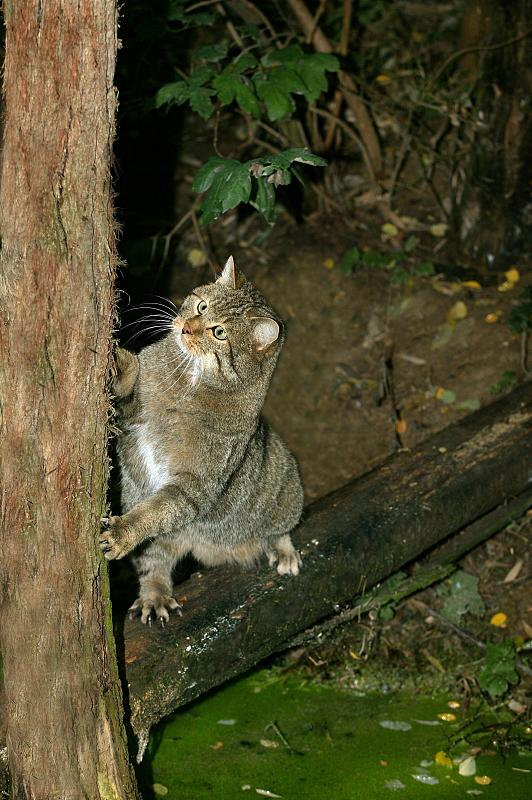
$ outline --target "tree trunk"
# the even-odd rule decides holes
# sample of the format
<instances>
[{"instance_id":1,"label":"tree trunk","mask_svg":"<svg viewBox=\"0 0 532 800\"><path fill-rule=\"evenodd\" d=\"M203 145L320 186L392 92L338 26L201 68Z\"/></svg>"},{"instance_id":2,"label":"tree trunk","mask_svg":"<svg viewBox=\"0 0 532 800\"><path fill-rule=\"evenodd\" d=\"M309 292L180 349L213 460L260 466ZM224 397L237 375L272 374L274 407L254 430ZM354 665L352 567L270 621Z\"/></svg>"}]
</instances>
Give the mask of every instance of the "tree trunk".
<instances>
[{"instance_id":1,"label":"tree trunk","mask_svg":"<svg viewBox=\"0 0 532 800\"><path fill-rule=\"evenodd\" d=\"M495 262L504 266L531 248L532 208L530 202L530 182L532 178L532 111L530 101L532 90L532 4L531 0L474 0L469 5L469 13L465 16L462 44L471 51L464 54L461 65L477 82L474 92L475 116L478 121L466 169L465 187L461 200L453 209L453 226L462 240L458 249L464 248L474 257L485 259L489 266Z\"/></svg>"},{"instance_id":2,"label":"tree trunk","mask_svg":"<svg viewBox=\"0 0 532 800\"><path fill-rule=\"evenodd\" d=\"M106 430L108 407L105 385L109 365L115 249L109 166L115 115L116 0L5 0L6 50L5 73L5 128L0 205L2 252L0 331L0 389L2 470L0 596L0 635L4 673L7 739L13 798L89 798L134 800L138 795L128 756L111 621L107 576L95 543L99 517L104 510L107 475Z\"/></svg>"}]
</instances>

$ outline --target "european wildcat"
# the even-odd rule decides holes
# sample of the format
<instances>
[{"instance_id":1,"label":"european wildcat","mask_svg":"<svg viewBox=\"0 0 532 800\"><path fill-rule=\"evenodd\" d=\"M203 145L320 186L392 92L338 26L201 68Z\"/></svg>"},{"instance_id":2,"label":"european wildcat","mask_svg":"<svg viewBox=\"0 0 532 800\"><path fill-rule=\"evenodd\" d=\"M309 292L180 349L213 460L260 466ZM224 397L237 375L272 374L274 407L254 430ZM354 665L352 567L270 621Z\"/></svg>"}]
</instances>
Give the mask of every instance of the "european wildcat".
<instances>
[{"instance_id":1,"label":"european wildcat","mask_svg":"<svg viewBox=\"0 0 532 800\"><path fill-rule=\"evenodd\" d=\"M280 574L298 575L301 560L288 535L301 518L303 491L295 460L279 437L259 415L284 338L283 323L260 293L240 274L230 256L219 279L196 289L185 299L166 337L135 355L119 348L114 393L119 403L121 434L117 442L121 470L123 515L103 518L99 544L107 559L119 559L142 544L133 558L140 580L139 596L129 611L141 613L142 623L150 620L152 612L163 621L169 618L168 610L179 608L172 594L172 570L177 561L188 553L207 566L228 562L250 565L265 553Z\"/></svg>"}]
</instances>

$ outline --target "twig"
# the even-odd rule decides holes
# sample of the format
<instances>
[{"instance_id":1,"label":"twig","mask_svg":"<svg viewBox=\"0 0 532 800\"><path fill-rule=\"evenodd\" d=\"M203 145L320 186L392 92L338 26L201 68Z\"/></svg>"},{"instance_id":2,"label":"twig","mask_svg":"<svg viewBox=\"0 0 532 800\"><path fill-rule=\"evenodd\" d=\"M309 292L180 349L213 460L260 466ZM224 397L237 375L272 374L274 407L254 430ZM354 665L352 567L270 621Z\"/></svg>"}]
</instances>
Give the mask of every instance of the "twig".
<instances>
[{"instance_id":1,"label":"twig","mask_svg":"<svg viewBox=\"0 0 532 800\"><path fill-rule=\"evenodd\" d=\"M462 638L474 644L484 652L486 649L486 644L482 641L476 638L445 617L441 615L429 606L417 600L411 600L410 602L415 605L423 606L427 614L438 620L442 624L450 629ZM532 678L532 670L522 662L520 660L516 660L516 668L523 674Z\"/></svg>"},{"instance_id":2,"label":"twig","mask_svg":"<svg viewBox=\"0 0 532 800\"><path fill-rule=\"evenodd\" d=\"M396 162L391 179L388 195L388 205L391 207L396 184L405 162L408 153L410 149L410 145L412 140L412 136L410 132L412 121L413 111L410 107L408 114L407 120L404 132L403 141Z\"/></svg>"},{"instance_id":3,"label":"twig","mask_svg":"<svg viewBox=\"0 0 532 800\"><path fill-rule=\"evenodd\" d=\"M218 2L216 5L216 9L226 20L226 27L229 33L239 48L243 49L244 45L243 42L234 25L228 17L227 13L222 3Z\"/></svg>"},{"instance_id":4,"label":"twig","mask_svg":"<svg viewBox=\"0 0 532 800\"><path fill-rule=\"evenodd\" d=\"M352 111L360 134L359 145L363 142L365 150L365 163L371 165L368 169L372 182L376 183L376 177L382 170L382 154L376 131L365 103L357 93L355 83L349 74L339 70L338 76L341 91ZM328 39L318 25L312 32L313 24L313 18L303 0L286 0L306 36L312 31L311 41L318 52L327 53L333 53L333 48Z\"/></svg>"},{"instance_id":5,"label":"twig","mask_svg":"<svg viewBox=\"0 0 532 800\"><path fill-rule=\"evenodd\" d=\"M353 129L343 119L334 117L331 112L316 107L312 107L312 112L325 118L334 120L336 125L340 127L358 146L362 153L363 158L371 178L372 182L376 182L376 177L373 169L373 165L369 154L364 143Z\"/></svg>"},{"instance_id":6,"label":"twig","mask_svg":"<svg viewBox=\"0 0 532 800\"><path fill-rule=\"evenodd\" d=\"M306 40L307 44L310 44L319 21L326 7L326 0L320 0L320 3L316 11L312 20L312 26L307 33Z\"/></svg>"},{"instance_id":7,"label":"twig","mask_svg":"<svg viewBox=\"0 0 532 800\"><path fill-rule=\"evenodd\" d=\"M213 270L216 275L216 264L212 259L210 255L209 249L206 245L199 224L196 212L193 208L192 213L192 221L194 229L195 234L201 249L205 254L208 260L210 266Z\"/></svg>"},{"instance_id":8,"label":"twig","mask_svg":"<svg viewBox=\"0 0 532 800\"><path fill-rule=\"evenodd\" d=\"M521 362L521 366L522 370L527 377L530 373L528 366L528 348L530 331L524 329L521 334L520 346Z\"/></svg>"},{"instance_id":9,"label":"twig","mask_svg":"<svg viewBox=\"0 0 532 800\"><path fill-rule=\"evenodd\" d=\"M454 60L458 59L467 54L474 52L490 51L507 47L520 41L532 35L532 28L518 36L506 41L489 45L482 45L464 48L454 52L445 60L443 64L432 77L429 82L429 87L433 85L447 68Z\"/></svg>"},{"instance_id":10,"label":"twig","mask_svg":"<svg viewBox=\"0 0 532 800\"><path fill-rule=\"evenodd\" d=\"M348 51L349 37L351 27L352 15L352 0L344 0L342 27L338 48L338 52L342 55L346 55Z\"/></svg>"}]
</instances>

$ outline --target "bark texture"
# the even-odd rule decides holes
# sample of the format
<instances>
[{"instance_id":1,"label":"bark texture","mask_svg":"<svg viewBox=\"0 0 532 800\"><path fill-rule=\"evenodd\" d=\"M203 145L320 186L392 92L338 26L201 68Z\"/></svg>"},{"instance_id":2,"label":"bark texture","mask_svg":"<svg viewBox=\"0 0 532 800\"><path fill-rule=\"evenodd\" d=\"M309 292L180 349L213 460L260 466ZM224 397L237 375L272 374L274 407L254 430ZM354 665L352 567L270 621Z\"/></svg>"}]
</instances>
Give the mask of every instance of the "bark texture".
<instances>
[{"instance_id":1,"label":"bark texture","mask_svg":"<svg viewBox=\"0 0 532 800\"><path fill-rule=\"evenodd\" d=\"M107 574L95 545L99 517L104 510L107 477L106 432L108 405L105 389L113 315L114 235L109 168L115 116L116 0L5 0L3 7L6 28L5 95L5 127L0 204L1 235L0 388L2 476L0 590L0 635L4 673L7 738L13 798L98 798L102 800L139 797L128 757L109 606Z\"/></svg>"},{"instance_id":2,"label":"bark texture","mask_svg":"<svg viewBox=\"0 0 532 800\"><path fill-rule=\"evenodd\" d=\"M176 708L251 667L292 640L297 633L331 614L456 532L462 531L456 542L431 557L432 564L446 563L483 539L487 530L493 532L527 508L532 474L532 383L527 383L503 399L471 415L427 440L412 452L399 452L369 473L310 505L292 539L304 558L299 577L280 577L271 569L241 571L228 567L197 573L178 587L176 595L184 606L183 617L172 616L165 629L155 625L149 628L136 620L126 620L124 649L133 725L138 736L141 756L151 726ZM488 513L516 495L521 496L505 510Z\"/></svg>"}]
</instances>

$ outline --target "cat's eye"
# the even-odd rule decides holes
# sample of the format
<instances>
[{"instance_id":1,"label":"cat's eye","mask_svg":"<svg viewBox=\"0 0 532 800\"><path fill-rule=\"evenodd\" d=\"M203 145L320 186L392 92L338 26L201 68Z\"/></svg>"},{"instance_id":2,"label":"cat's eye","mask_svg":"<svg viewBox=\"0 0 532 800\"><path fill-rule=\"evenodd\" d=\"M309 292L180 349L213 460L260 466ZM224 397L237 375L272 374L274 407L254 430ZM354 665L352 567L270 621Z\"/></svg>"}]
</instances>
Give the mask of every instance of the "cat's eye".
<instances>
[{"instance_id":1,"label":"cat's eye","mask_svg":"<svg viewBox=\"0 0 532 800\"><path fill-rule=\"evenodd\" d=\"M213 330L213 334L216 338L220 340L224 340L227 339L227 334L225 330L222 326L218 325L211 330Z\"/></svg>"},{"instance_id":2,"label":"cat's eye","mask_svg":"<svg viewBox=\"0 0 532 800\"><path fill-rule=\"evenodd\" d=\"M207 311L208 304L205 300L200 300L198 304L197 305L197 311L199 314L203 314Z\"/></svg>"}]
</instances>

